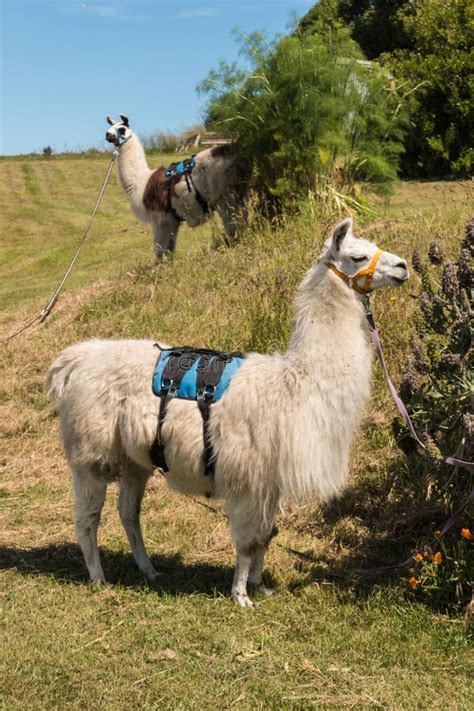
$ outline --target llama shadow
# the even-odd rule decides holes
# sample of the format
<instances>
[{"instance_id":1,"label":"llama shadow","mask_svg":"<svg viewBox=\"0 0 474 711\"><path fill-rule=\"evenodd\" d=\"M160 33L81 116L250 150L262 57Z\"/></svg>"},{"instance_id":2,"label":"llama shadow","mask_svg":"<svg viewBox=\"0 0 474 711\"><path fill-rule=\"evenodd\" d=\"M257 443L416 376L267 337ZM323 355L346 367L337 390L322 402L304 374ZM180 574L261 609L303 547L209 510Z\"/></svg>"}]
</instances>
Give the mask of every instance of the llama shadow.
<instances>
[{"instance_id":1,"label":"llama shadow","mask_svg":"<svg viewBox=\"0 0 474 711\"><path fill-rule=\"evenodd\" d=\"M311 550L299 547L296 535L292 549L282 546L295 557L297 574L294 580L286 583L285 587L296 594L303 588L318 582L331 583L339 593L366 600L375 587L389 588L400 584L400 580L407 577L411 563L403 565L420 543L429 544L433 543L433 532L444 524L447 517L441 506L426 501L424 487L417 485L419 475L414 469L401 474L407 462L400 458L392 463L383 484L375 477L362 479L347 488L341 496L316 509L308 527L317 535L334 542L332 554L319 557ZM162 574L150 585L144 576L136 567L131 554L102 548L101 556L106 579L110 584L141 590L148 587L158 595L177 595L199 593L213 596L222 594L228 597L233 577L233 567L206 562L184 563L179 553L151 556L152 565ZM0 569L15 569L26 575L37 576L44 575L53 577L59 581L83 585L89 582L81 550L77 544L68 543L37 548L21 548L0 546ZM266 582L273 587L274 581L267 566L264 574ZM393 483L397 478L399 495L392 495ZM347 528L341 528L341 521L348 522ZM347 552L344 556L337 554L342 548Z\"/></svg>"},{"instance_id":2,"label":"llama shadow","mask_svg":"<svg viewBox=\"0 0 474 711\"><path fill-rule=\"evenodd\" d=\"M399 475L406 463L401 459L393 462L383 484L379 480L367 478L356 482L345 490L342 495L323 505L316 512L310 526L319 535L334 542L334 550L320 558L308 550L293 551L298 561L297 567L303 579L289 586L294 592L315 582L331 582L341 593L348 592L364 600L370 595L374 587L392 587L400 584L401 579L406 579L414 562L411 556L422 544L435 545L434 530L441 529L448 516L439 503L426 501L425 488L416 485L417 473L405 471L403 478ZM398 478L399 495L392 495L392 484ZM338 551L344 550L343 557Z\"/></svg>"},{"instance_id":3,"label":"llama shadow","mask_svg":"<svg viewBox=\"0 0 474 711\"><path fill-rule=\"evenodd\" d=\"M233 570L230 566L212 564L204 562L185 564L179 554L150 556L155 569L161 573L153 583L147 583L145 576L137 569L131 555L126 553L101 548L101 555L105 576L109 584L135 589L142 589L147 586L158 595L177 595L199 593L213 596L221 594L228 596L232 584ZM34 576L50 576L61 582L67 582L80 585L89 583L82 553L78 545L71 543L57 545L48 545L38 548L22 548L0 546L0 569L14 569L23 574Z\"/></svg>"}]
</instances>

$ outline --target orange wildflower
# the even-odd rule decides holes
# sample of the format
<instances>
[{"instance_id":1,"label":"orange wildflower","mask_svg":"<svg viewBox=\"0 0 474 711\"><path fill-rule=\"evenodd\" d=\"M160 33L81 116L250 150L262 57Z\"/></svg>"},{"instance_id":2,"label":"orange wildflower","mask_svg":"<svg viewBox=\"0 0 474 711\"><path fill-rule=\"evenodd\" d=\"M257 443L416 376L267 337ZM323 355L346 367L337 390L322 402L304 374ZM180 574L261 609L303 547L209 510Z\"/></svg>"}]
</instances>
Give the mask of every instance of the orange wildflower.
<instances>
[{"instance_id":1,"label":"orange wildflower","mask_svg":"<svg viewBox=\"0 0 474 711\"><path fill-rule=\"evenodd\" d=\"M461 537L466 539L467 540L471 540L473 536L473 535L469 529L467 528L462 528L460 532Z\"/></svg>"},{"instance_id":2,"label":"orange wildflower","mask_svg":"<svg viewBox=\"0 0 474 711\"><path fill-rule=\"evenodd\" d=\"M415 557L415 560L420 561L424 560L423 559L423 555L421 553L417 553L414 557Z\"/></svg>"},{"instance_id":3,"label":"orange wildflower","mask_svg":"<svg viewBox=\"0 0 474 711\"><path fill-rule=\"evenodd\" d=\"M441 533L441 530L437 529L438 530L435 530L434 534L436 537L440 537Z\"/></svg>"},{"instance_id":4,"label":"orange wildflower","mask_svg":"<svg viewBox=\"0 0 474 711\"><path fill-rule=\"evenodd\" d=\"M419 580L415 577L413 576L407 580L408 583L410 587L414 590L418 587L419 583Z\"/></svg>"},{"instance_id":5,"label":"orange wildflower","mask_svg":"<svg viewBox=\"0 0 474 711\"><path fill-rule=\"evenodd\" d=\"M443 558L442 554L439 550L433 557L433 561L437 564L439 564L442 562Z\"/></svg>"}]
</instances>

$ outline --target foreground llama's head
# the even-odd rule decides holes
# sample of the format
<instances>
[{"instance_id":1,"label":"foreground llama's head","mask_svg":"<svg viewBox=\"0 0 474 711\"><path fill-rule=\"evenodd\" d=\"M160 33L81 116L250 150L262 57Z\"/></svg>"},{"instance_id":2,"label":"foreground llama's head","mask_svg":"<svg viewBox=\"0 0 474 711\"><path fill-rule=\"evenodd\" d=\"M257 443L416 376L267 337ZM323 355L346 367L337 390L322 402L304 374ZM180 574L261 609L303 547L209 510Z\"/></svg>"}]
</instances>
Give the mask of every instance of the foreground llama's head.
<instances>
[{"instance_id":1,"label":"foreground llama's head","mask_svg":"<svg viewBox=\"0 0 474 711\"><path fill-rule=\"evenodd\" d=\"M401 286L409 277L406 260L392 253L380 250L376 245L364 239L355 237L352 230L352 218L347 218L336 226L330 239L326 245L327 250L323 256L323 260L326 265L356 291L363 294L384 286Z\"/></svg>"},{"instance_id":2,"label":"foreground llama's head","mask_svg":"<svg viewBox=\"0 0 474 711\"><path fill-rule=\"evenodd\" d=\"M119 145L130 138L132 134L129 124L129 118L124 114L119 114L121 120L116 122L108 115L106 117L107 122L110 124L111 128L108 129L106 133L106 140L115 145Z\"/></svg>"}]
</instances>

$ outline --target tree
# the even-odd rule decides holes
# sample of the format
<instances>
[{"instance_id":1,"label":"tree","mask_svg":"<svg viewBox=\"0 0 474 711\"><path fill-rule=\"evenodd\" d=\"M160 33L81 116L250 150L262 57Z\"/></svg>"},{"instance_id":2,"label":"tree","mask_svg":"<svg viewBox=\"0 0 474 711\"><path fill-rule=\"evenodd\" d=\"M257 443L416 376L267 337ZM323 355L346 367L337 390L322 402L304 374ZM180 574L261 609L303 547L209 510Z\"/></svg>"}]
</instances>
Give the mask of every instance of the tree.
<instances>
[{"instance_id":1,"label":"tree","mask_svg":"<svg viewBox=\"0 0 474 711\"><path fill-rule=\"evenodd\" d=\"M258 33L242 39L242 52L250 68L246 71L235 65L221 64L218 70L212 70L200 86L200 91L209 95L208 124L237 136L239 151L253 159L256 167L255 184L258 192L272 202L280 202L290 198L298 198L314 189L321 176L337 175L340 181L366 180L380 185L391 181L396 175L404 115L396 85L391 76L378 65L365 62L359 47L350 37L349 30L336 21L328 28L322 26L320 31L306 34L297 32L276 42L268 43Z\"/></svg>"},{"instance_id":2,"label":"tree","mask_svg":"<svg viewBox=\"0 0 474 711\"><path fill-rule=\"evenodd\" d=\"M436 0L414 0L400 16L411 48L394 51L384 59L396 76L406 79L419 86L416 96L417 103L411 130L407 132L403 167L406 173L428 177L446 175L469 176L474 166L474 115L473 108L474 68L474 6L470 0L457 0L447 3Z\"/></svg>"},{"instance_id":3,"label":"tree","mask_svg":"<svg viewBox=\"0 0 474 711\"><path fill-rule=\"evenodd\" d=\"M409 4L409 0L322 0L301 19L299 26L303 32L311 32L319 26L321 22L326 24L336 21L342 22L349 27L353 38L359 45L368 59L374 59L383 53L407 46L407 40L402 22L398 12Z\"/></svg>"},{"instance_id":4,"label":"tree","mask_svg":"<svg viewBox=\"0 0 474 711\"><path fill-rule=\"evenodd\" d=\"M303 33L319 32L321 25L331 26L338 22L344 23L369 59L378 59L389 68L400 83L408 82L414 90L416 99L410 129L406 134L405 149L401 165L405 175L427 177L453 175L462 177L471 174L474 162L473 152L474 138L473 89L474 63L474 6L471 0L356 0L322 0L301 19L299 27Z\"/></svg>"}]
</instances>

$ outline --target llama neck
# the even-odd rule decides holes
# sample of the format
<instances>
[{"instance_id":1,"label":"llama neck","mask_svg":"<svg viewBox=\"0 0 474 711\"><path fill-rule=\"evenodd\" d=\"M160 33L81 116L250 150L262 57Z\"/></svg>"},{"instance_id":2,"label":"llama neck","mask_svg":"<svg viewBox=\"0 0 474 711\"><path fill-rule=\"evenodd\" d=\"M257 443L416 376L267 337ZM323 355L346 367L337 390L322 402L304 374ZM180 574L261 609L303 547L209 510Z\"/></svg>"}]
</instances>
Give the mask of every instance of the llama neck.
<instances>
[{"instance_id":1,"label":"llama neck","mask_svg":"<svg viewBox=\"0 0 474 711\"><path fill-rule=\"evenodd\" d=\"M280 424L286 435L281 439L278 468L285 473L281 480L283 497L289 496L299 501L307 501L315 496L326 499L337 493L346 480L350 445L370 393L371 355L363 305L359 296L322 263L308 273L301 287L296 303L295 326L280 378L285 383L287 396L283 420Z\"/></svg>"},{"instance_id":2,"label":"llama neck","mask_svg":"<svg viewBox=\"0 0 474 711\"><path fill-rule=\"evenodd\" d=\"M144 151L140 141L136 134L132 133L131 137L126 143L121 146L118 161L118 169L120 179L123 189L130 198L136 190L142 190L144 181L147 180L152 171L149 169Z\"/></svg>"},{"instance_id":3,"label":"llama neck","mask_svg":"<svg viewBox=\"0 0 474 711\"><path fill-rule=\"evenodd\" d=\"M327 357L331 363L339 354L369 352L367 334L367 329L363 305L360 297L326 267L322 262L309 271L300 289L296 302L295 324L289 347L288 354L299 354L305 358L318 357Z\"/></svg>"}]
</instances>

